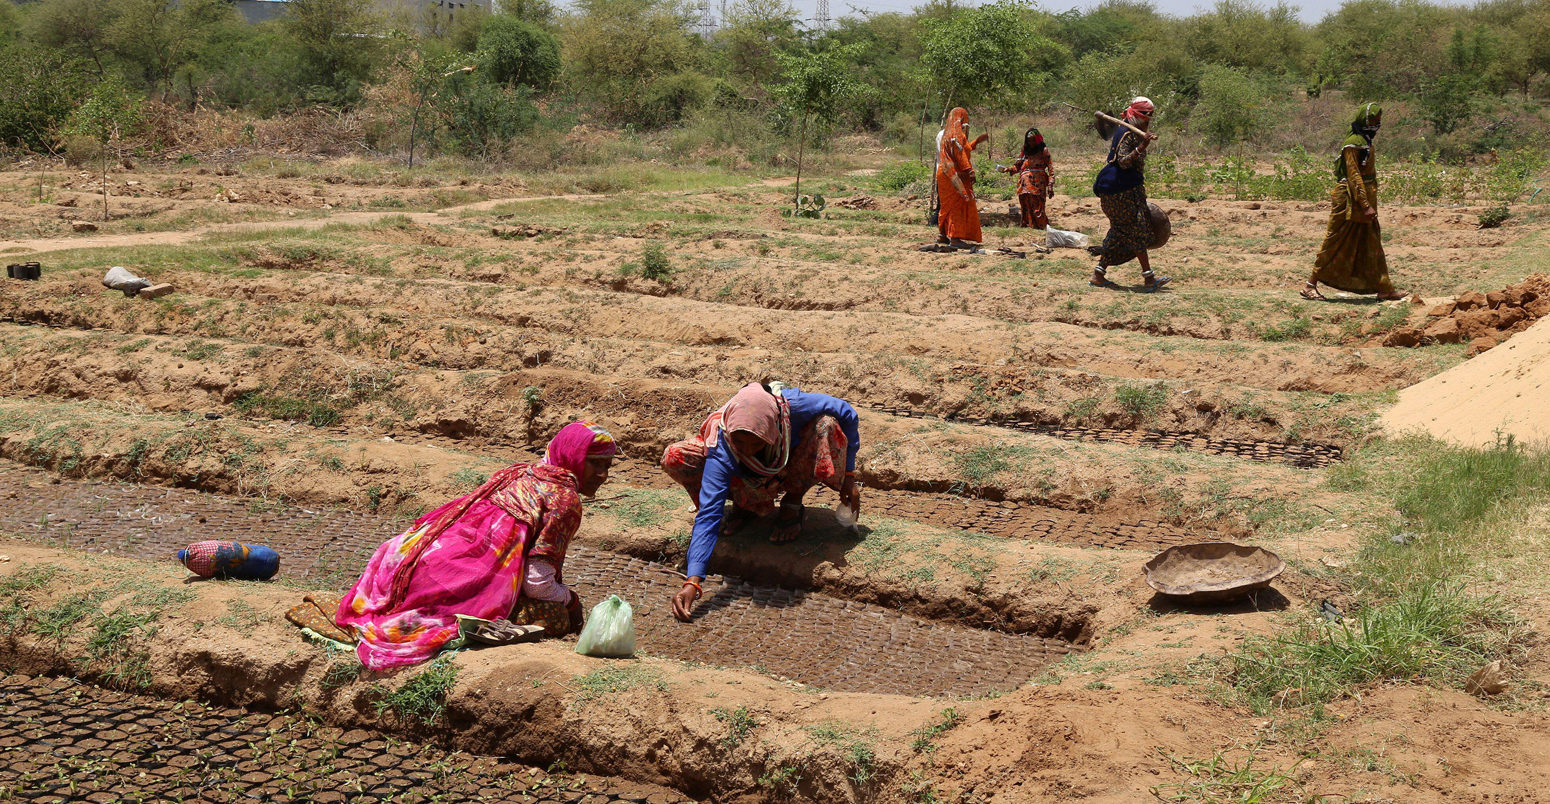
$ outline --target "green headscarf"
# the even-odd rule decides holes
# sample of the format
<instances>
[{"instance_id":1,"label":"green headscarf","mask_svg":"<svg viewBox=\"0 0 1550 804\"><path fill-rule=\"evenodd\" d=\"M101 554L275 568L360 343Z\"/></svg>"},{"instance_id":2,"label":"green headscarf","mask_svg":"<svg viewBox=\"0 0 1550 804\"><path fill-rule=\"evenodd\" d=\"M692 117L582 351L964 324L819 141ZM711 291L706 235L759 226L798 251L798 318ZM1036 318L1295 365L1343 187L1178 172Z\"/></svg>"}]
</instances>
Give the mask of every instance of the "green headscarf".
<instances>
[{"instance_id":1,"label":"green headscarf","mask_svg":"<svg viewBox=\"0 0 1550 804\"><path fill-rule=\"evenodd\" d=\"M1366 102L1357 107L1351 123L1351 133L1342 143L1341 152L1337 155L1334 172L1338 181L1347 180L1344 152L1346 148L1354 147L1364 151L1368 151L1381 123L1382 107L1375 102ZM1371 157L1362 154L1363 161Z\"/></svg>"}]
</instances>

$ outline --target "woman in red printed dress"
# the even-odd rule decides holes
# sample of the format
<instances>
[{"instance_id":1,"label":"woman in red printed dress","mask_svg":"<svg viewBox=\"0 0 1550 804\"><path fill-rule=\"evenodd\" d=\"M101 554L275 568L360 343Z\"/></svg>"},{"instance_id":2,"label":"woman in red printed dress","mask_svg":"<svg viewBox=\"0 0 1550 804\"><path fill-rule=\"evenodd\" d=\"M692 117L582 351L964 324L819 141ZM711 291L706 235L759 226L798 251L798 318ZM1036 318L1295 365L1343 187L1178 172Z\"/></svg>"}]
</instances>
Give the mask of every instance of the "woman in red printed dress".
<instances>
[{"instance_id":1,"label":"woman in red printed dress","mask_svg":"<svg viewBox=\"0 0 1550 804\"><path fill-rule=\"evenodd\" d=\"M1053 180L1052 159L1041 133L1035 128L1031 128L1026 132L1024 145L1019 157L1004 171L1017 177L1017 194L1021 211L1021 226L1047 230L1049 223L1045 207L1046 201L1053 193Z\"/></svg>"}]
</instances>

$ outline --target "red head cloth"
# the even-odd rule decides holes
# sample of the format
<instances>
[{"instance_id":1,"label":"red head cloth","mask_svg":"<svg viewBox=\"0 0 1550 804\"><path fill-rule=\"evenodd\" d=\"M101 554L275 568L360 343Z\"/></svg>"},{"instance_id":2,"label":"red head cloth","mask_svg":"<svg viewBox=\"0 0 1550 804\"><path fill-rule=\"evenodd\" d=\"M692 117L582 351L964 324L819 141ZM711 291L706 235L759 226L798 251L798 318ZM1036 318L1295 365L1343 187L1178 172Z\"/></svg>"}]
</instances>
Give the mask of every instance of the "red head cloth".
<instances>
[{"instance_id":1,"label":"red head cloth","mask_svg":"<svg viewBox=\"0 0 1550 804\"><path fill-rule=\"evenodd\" d=\"M1155 108L1153 103L1147 98L1143 96L1138 96L1132 100L1125 113L1126 117L1133 117L1148 121L1151 119Z\"/></svg>"},{"instance_id":2,"label":"red head cloth","mask_svg":"<svg viewBox=\"0 0 1550 804\"><path fill-rule=\"evenodd\" d=\"M583 474L585 461L589 458L615 455L618 451L617 443L607 430L592 422L578 421L563 427L548 444L544 463L568 470L579 479Z\"/></svg>"},{"instance_id":3,"label":"red head cloth","mask_svg":"<svg viewBox=\"0 0 1550 804\"><path fill-rule=\"evenodd\" d=\"M961 143L966 144L967 138L966 128L968 120L968 114L966 109L962 107L956 107L950 111L944 127L948 137L958 139Z\"/></svg>"}]
</instances>

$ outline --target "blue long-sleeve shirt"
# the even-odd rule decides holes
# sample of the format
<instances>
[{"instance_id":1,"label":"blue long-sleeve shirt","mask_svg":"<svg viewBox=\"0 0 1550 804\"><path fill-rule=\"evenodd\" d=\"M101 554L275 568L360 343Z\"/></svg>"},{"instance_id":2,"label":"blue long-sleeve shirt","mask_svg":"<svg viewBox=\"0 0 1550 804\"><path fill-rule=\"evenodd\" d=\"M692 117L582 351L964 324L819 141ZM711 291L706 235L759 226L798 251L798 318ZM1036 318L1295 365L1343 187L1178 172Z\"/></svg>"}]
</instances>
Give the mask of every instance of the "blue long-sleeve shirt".
<instances>
[{"instance_id":1,"label":"blue long-sleeve shirt","mask_svg":"<svg viewBox=\"0 0 1550 804\"><path fill-rule=\"evenodd\" d=\"M703 577L721 530L724 505L727 500L732 479L746 477L746 471L732 453L728 439L724 437L707 453L700 491L700 507L695 519L687 559L688 576ZM794 455L800 447L804 429L815 418L826 415L836 419L847 439L846 472L854 471L856 458L860 446L858 414L850 404L833 396L787 388L782 394L789 404L791 440L790 453Z\"/></svg>"}]
</instances>

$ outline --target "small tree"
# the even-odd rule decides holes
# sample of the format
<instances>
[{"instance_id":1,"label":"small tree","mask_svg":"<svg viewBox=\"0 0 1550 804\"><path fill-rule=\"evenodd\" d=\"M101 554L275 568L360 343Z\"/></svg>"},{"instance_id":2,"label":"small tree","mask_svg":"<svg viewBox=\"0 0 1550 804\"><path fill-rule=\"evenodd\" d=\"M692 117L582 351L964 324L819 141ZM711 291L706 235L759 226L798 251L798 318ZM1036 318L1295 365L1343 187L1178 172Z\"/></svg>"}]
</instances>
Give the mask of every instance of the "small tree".
<instances>
[{"instance_id":1,"label":"small tree","mask_svg":"<svg viewBox=\"0 0 1550 804\"><path fill-rule=\"evenodd\" d=\"M1053 61L1066 53L1062 48L1039 33L1029 18L1034 9L1026 0L1002 0L996 3L975 8L959 8L944 16L923 21L921 67L927 84L938 92L943 100L942 121L953 106L972 106L996 95L1016 90L1038 63ZM932 205L936 203L936 184L932 181Z\"/></svg>"},{"instance_id":2,"label":"small tree","mask_svg":"<svg viewBox=\"0 0 1550 804\"><path fill-rule=\"evenodd\" d=\"M67 129L70 133L89 136L97 140L101 147L101 186L103 197L103 221L109 220L107 180L109 151L117 155L116 147L123 135L138 127L141 119L139 100L131 96L126 86L117 77L109 76L98 83L72 115Z\"/></svg>"},{"instance_id":3,"label":"small tree","mask_svg":"<svg viewBox=\"0 0 1550 804\"><path fill-rule=\"evenodd\" d=\"M1209 137L1212 142L1222 147L1251 138L1266 120L1268 99L1273 95L1266 91L1241 69L1211 64L1202 71L1199 82L1200 100L1194 111L1196 128Z\"/></svg>"},{"instance_id":4,"label":"small tree","mask_svg":"<svg viewBox=\"0 0 1550 804\"><path fill-rule=\"evenodd\" d=\"M513 16L497 15L486 21L478 37L478 57L481 69L488 78L497 83L511 85L524 85L541 92L549 88L559 75L561 67L560 46L556 37L534 24Z\"/></svg>"},{"instance_id":5,"label":"small tree","mask_svg":"<svg viewBox=\"0 0 1550 804\"><path fill-rule=\"evenodd\" d=\"M794 114L801 113L796 188L794 204L801 198L800 185L807 131L810 118L816 116L821 120L832 120L842 102L858 93L862 87L851 78L860 49L858 45L847 45L793 56L782 54L777 55L783 69L784 83L776 91L782 103Z\"/></svg>"}]
</instances>

